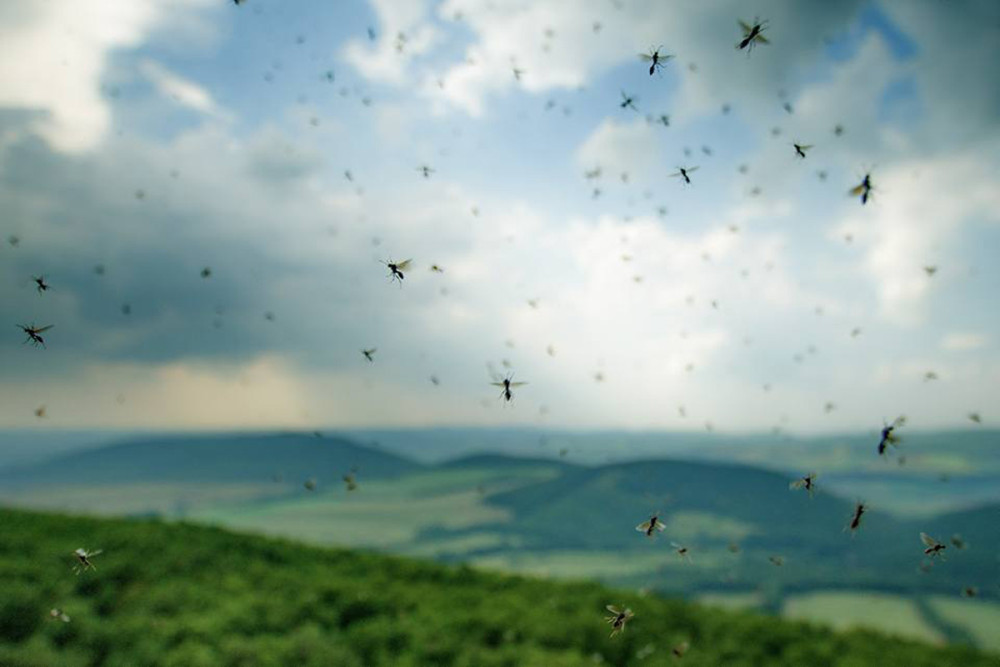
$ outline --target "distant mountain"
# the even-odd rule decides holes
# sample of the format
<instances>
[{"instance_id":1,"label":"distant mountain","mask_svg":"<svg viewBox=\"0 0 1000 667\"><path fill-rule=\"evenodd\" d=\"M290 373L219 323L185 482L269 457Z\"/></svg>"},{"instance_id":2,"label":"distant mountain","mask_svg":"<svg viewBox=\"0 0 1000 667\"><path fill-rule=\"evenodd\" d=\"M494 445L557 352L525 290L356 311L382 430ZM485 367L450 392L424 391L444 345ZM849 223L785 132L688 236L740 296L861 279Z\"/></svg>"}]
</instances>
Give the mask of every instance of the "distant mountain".
<instances>
[{"instance_id":1,"label":"distant mountain","mask_svg":"<svg viewBox=\"0 0 1000 667\"><path fill-rule=\"evenodd\" d=\"M436 467L442 469L477 469L506 470L521 470L527 468L550 468L562 470L579 468L579 466L558 460L539 457L521 457L497 454L474 454L442 462Z\"/></svg>"},{"instance_id":2,"label":"distant mountain","mask_svg":"<svg viewBox=\"0 0 1000 667\"><path fill-rule=\"evenodd\" d=\"M354 467L367 479L394 477L421 469L421 465L393 454L357 445L345 439L298 434L228 435L213 436L177 436L125 442L96 449L68 454L38 465L0 471L0 487L31 486L136 484L144 482L229 483L263 482L278 474L294 480L318 475L329 477L346 473Z\"/></svg>"}]
</instances>

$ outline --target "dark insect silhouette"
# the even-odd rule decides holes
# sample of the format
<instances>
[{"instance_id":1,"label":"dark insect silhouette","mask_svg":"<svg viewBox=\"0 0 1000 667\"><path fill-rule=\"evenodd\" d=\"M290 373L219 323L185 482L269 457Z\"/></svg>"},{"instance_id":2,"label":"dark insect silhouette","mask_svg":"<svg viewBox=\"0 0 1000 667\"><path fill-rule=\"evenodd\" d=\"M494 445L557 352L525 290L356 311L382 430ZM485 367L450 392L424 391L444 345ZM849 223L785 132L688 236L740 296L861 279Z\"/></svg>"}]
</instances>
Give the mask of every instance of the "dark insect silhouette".
<instances>
[{"instance_id":1,"label":"dark insect silhouette","mask_svg":"<svg viewBox=\"0 0 1000 667\"><path fill-rule=\"evenodd\" d=\"M637 98L633 96L630 96L623 91L621 91L621 97L620 108L624 109L626 108L630 108L634 111L639 111L635 105Z\"/></svg>"},{"instance_id":2,"label":"dark insect silhouette","mask_svg":"<svg viewBox=\"0 0 1000 667\"><path fill-rule=\"evenodd\" d=\"M203 279L207 279L208 278L212 275L212 270L208 267L204 267L200 273L200 274Z\"/></svg>"},{"instance_id":3,"label":"dark insect silhouette","mask_svg":"<svg viewBox=\"0 0 1000 667\"><path fill-rule=\"evenodd\" d=\"M871 182L870 173L866 173L861 183L850 190L849 193L852 196L860 196L863 206L871 198L871 194L874 188Z\"/></svg>"},{"instance_id":4,"label":"dark insect silhouette","mask_svg":"<svg viewBox=\"0 0 1000 667\"><path fill-rule=\"evenodd\" d=\"M612 638L623 631L627 622L635 615L629 608L619 609L612 605L607 605L606 609L613 615L606 617L606 621L612 625L612 631L610 635Z\"/></svg>"},{"instance_id":5,"label":"dark insect silhouette","mask_svg":"<svg viewBox=\"0 0 1000 667\"><path fill-rule=\"evenodd\" d=\"M793 143L793 146L797 155L801 158L806 158L806 151L812 148L812 145L801 145L797 143Z\"/></svg>"},{"instance_id":6,"label":"dark insect silhouette","mask_svg":"<svg viewBox=\"0 0 1000 667\"><path fill-rule=\"evenodd\" d=\"M430 267L430 271L437 273L441 273L445 272L443 268L436 264L432 264Z\"/></svg>"},{"instance_id":7,"label":"dark insect silhouette","mask_svg":"<svg viewBox=\"0 0 1000 667\"><path fill-rule=\"evenodd\" d=\"M402 280L405 278L404 273L409 267L411 259L396 263L390 260L383 262L390 271L390 279L398 282L402 285Z\"/></svg>"},{"instance_id":8,"label":"dark insect silhouette","mask_svg":"<svg viewBox=\"0 0 1000 667\"><path fill-rule=\"evenodd\" d=\"M659 517L659 513L651 515L650 519L636 526L636 531L644 533L647 537L651 538L655 537L656 532L665 530L665 524Z\"/></svg>"},{"instance_id":9,"label":"dark insect silhouette","mask_svg":"<svg viewBox=\"0 0 1000 667\"><path fill-rule=\"evenodd\" d=\"M672 655L678 659L682 659L687 651L689 650L690 646L689 642L683 640L682 642L674 646L671 650Z\"/></svg>"},{"instance_id":10,"label":"dark insect silhouette","mask_svg":"<svg viewBox=\"0 0 1000 667\"><path fill-rule=\"evenodd\" d=\"M44 276L32 276L33 281L36 283L37 292L42 293L49 289L49 285L45 281Z\"/></svg>"},{"instance_id":11,"label":"dark insect silhouette","mask_svg":"<svg viewBox=\"0 0 1000 667\"><path fill-rule=\"evenodd\" d=\"M744 34L743 38L736 44L736 49L741 50L745 49L750 53L756 44L770 44L769 40L761 33L766 29L767 21L760 21L755 18L752 25L740 19L739 24Z\"/></svg>"},{"instance_id":12,"label":"dark insect silhouette","mask_svg":"<svg viewBox=\"0 0 1000 667\"><path fill-rule=\"evenodd\" d=\"M32 324L28 326L22 325L15 325L19 328L28 336L23 343L31 342L34 347L40 345L45 349L45 344L44 340L40 334L52 328L55 325L47 325L43 327L37 327Z\"/></svg>"},{"instance_id":13,"label":"dark insect silhouette","mask_svg":"<svg viewBox=\"0 0 1000 667\"><path fill-rule=\"evenodd\" d=\"M869 508L862 502L858 502L853 513L847 528L851 532L852 536L860 527L862 516Z\"/></svg>"},{"instance_id":14,"label":"dark insect silhouette","mask_svg":"<svg viewBox=\"0 0 1000 667\"><path fill-rule=\"evenodd\" d=\"M660 54L661 46L656 49L651 49L649 53L645 53L638 55L643 62L650 62L649 75L652 76L657 69L664 67L667 62L675 56L667 54Z\"/></svg>"},{"instance_id":15,"label":"dark insect silhouette","mask_svg":"<svg viewBox=\"0 0 1000 667\"><path fill-rule=\"evenodd\" d=\"M526 382L512 382L512 375L509 375L500 381L490 383L494 386L502 387L501 396L505 401L509 402L513 399L512 388L517 387L527 384Z\"/></svg>"},{"instance_id":16,"label":"dark insect silhouette","mask_svg":"<svg viewBox=\"0 0 1000 667\"><path fill-rule=\"evenodd\" d=\"M967 415L970 420L971 421L977 424L982 424L982 419L980 414L976 412L972 412Z\"/></svg>"},{"instance_id":17,"label":"dark insect silhouette","mask_svg":"<svg viewBox=\"0 0 1000 667\"><path fill-rule=\"evenodd\" d=\"M430 175L434 173L434 169L427 165L421 165L415 169L422 174L425 179L430 177Z\"/></svg>"},{"instance_id":18,"label":"dark insect silhouette","mask_svg":"<svg viewBox=\"0 0 1000 667\"><path fill-rule=\"evenodd\" d=\"M77 560L77 564L73 568L75 573L78 574L89 569L97 570L90 559L95 556L101 554L102 550L92 551L88 551L82 548L78 548L73 553Z\"/></svg>"},{"instance_id":19,"label":"dark insect silhouette","mask_svg":"<svg viewBox=\"0 0 1000 667\"><path fill-rule=\"evenodd\" d=\"M964 587L962 591L962 597L972 598L977 597L978 593L978 588L972 586Z\"/></svg>"},{"instance_id":20,"label":"dark insect silhouette","mask_svg":"<svg viewBox=\"0 0 1000 667\"><path fill-rule=\"evenodd\" d=\"M950 540L952 546L959 550L964 550L967 546L967 544L963 537L959 534L953 534Z\"/></svg>"},{"instance_id":21,"label":"dark insect silhouette","mask_svg":"<svg viewBox=\"0 0 1000 667\"><path fill-rule=\"evenodd\" d=\"M525 70L516 67L512 67L512 73L516 81L521 81L521 77L525 74Z\"/></svg>"},{"instance_id":22,"label":"dark insect silhouette","mask_svg":"<svg viewBox=\"0 0 1000 667\"><path fill-rule=\"evenodd\" d=\"M358 486L356 479L356 469L352 469L349 473L342 476L342 480L344 481L346 490L349 492L356 490Z\"/></svg>"},{"instance_id":23,"label":"dark insect silhouette","mask_svg":"<svg viewBox=\"0 0 1000 667\"><path fill-rule=\"evenodd\" d=\"M925 548L923 553L930 558L939 557L943 558L943 552L948 547L944 544L939 542L924 532L920 532L920 541L924 544Z\"/></svg>"},{"instance_id":24,"label":"dark insect silhouette","mask_svg":"<svg viewBox=\"0 0 1000 667\"><path fill-rule=\"evenodd\" d=\"M313 478L309 478L303 484L304 488L308 491L314 491L317 486L317 481Z\"/></svg>"},{"instance_id":25,"label":"dark insect silhouette","mask_svg":"<svg viewBox=\"0 0 1000 667\"><path fill-rule=\"evenodd\" d=\"M675 551L681 559L690 562L689 548L680 544L672 541L671 544Z\"/></svg>"},{"instance_id":26,"label":"dark insect silhouette","mask_svg":"<svg viewBox=\"0 0 1000 667\"><path fill-rule=\"evenodd\" d=\"M363 356L370 362L374 362L373 356L376 351L376 348L371 348L369 349L363 349L362 352Z\"/></svg>"},{"instance_id":27,"label":"dark insect silhouette","mask_svg":"<svg viewBox=\"0 0 1000 667\"><path fill-rule=\"evenodd\" d=\"M879 455L884 455L889 445L897 446L901 438L895 433L896 429L903 426L906 420L905 416L900 416L894 420L891 424L884 424L881 432L880 439L877 450Z\"/></svg>"},{"instance_id":28,"label":"dark insect silhouette","mask_svg":"<svg viewBox=\"0 0 1000 667\"><path fill-rule=\"evenodd\" d=\"M805 489L810 497L812 497L814 492L815 486L816 473L811 472L803 477L790 483L790 489L796 490L801 489Z\"/></svg>"},{"instance_id":29,"label":"dark insect silhouette","mask_svg":"<svg viewBox=\"0 0 1000 667\"><path fill-rule=\"evenodd\" d=\"M41 419L46 417L46 406L42 405L35 409L34 413L37 418Z\"/></svg>"},{"instance_id":30,"label":"dark insect silhouette","mask_svg":"<svg viewBox=\"0 0 1000 667\"><path fill-rule=\"evenodd\" d=\"M784 557L779 555L772 555L767 558L771 563L777 567L780 567L784 565L785 561Z\"/></svg>"},{"instance_id":31,"label":"dark insect silhouette","mask_svg":"<svg viewBox=\"0 0 1000 667\"><path fill-rule=\"evenodd\" d=\"M678 167L678 171L670 175L672 177L681 177L685 184L692 184L689 175L698 169L698 166L685 168L686 167Z\"/></svg>"}]
</instances>

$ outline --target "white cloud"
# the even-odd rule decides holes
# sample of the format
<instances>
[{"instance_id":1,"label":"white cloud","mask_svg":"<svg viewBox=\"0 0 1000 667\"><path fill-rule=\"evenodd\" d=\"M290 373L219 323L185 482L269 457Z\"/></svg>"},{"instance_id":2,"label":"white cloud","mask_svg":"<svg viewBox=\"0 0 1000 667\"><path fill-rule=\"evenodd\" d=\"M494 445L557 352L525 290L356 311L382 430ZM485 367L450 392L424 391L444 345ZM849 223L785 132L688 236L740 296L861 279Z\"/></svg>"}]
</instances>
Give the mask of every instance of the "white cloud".
<instances>
[{"instance_id":1,"label":"white cloud","mask_svg":"<svg viewBox=\"0 0 1000 667\"><path fill-rule=\"evenodd\" d=\"M159 63L145 58L139 65L140 71L152 82L160 94L178 104L211 116L223 116L224 114L210 94L206 89L193 82L178 75Z\"/></svg>"}]
</instances>

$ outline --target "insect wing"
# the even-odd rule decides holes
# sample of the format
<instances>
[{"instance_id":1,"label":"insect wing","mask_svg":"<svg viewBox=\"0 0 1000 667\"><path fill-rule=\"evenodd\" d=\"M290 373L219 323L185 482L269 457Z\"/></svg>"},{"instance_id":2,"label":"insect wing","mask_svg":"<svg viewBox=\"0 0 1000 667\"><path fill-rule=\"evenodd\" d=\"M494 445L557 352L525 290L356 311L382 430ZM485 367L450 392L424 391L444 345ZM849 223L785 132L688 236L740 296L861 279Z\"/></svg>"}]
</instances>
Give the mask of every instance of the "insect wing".
<instances>
[{"instance_id":1,"label":"insect wing","mask_svg":"<svg viewBox=\"0 0 1000 667\"><path fill-rule=\"evenodd\" d=\"M688 174L693 173L693 172L698 170L700 168L697 166L689 168L686 169L686 170Z\"/></svg>"},{"instance_id":2,"label":"insect wing","mask_svg":"<svg viewBox=\"0 0 1000 667\"><path fill-rule=\"evenodd\" d=\"M857 196L861 194L866 189L863 183L853 188L849 191L849 195L853 196Z\"/></svg>"},{"instance_id":3,"label":"insect wing","mask_svg":"<svg viewBox=\"0 0 1000 667\"><path fill-rule=\"evenodd\" d=\"M650 531L652 529L653 525L652 521L646 521L636 526L636 531L645 533Z\"/></svg>"},{"instance_id":4,"label":"insect wing","mask_svg":"<svg viewBox=\"0 0 1000 667\"><path fill-rule=\"evenodd\" d=\"M769 40L760 33L758 33L753 40L759 43L766 44L770 44Z\"/></svg>"},{"instance_id":5,"label":"insect wing","mask_svg":"<svg viewBox=\"0 0 1000 667\"><path fill-rule=\"evenodd\" d=\"M525 382L510 382L509 385L511 387L516 387L523 386L529 383Z\"/></svg>"},{"instance_id":6,"label":"insect wing","mask_svg":"<svg viewBox=\"0 0 1000 667\"><path fill-rule=\"evenodd\" d=\"M412 259L408 259L397 263L396 266L397 270L402 272L409 269Z\"/></svg>"},{"instance_id":7,"label":"insect wing","mask_svg":"<svg viewBox=\"0 0 1000 667\"><path fill-rule=\"evenodd\" d=\"M805 479L799 479L794 481L789 484L789 488L796 490L803 488L806 484Z\"/></svg>"},{"instance_id":8,"label":"insect wing","mask_svg":"<svg viewBox=\"0 0 1000 667\"><path fill-rule=\"evenodd\" d=\"M35 334L39 334L49 330L49 329L53 328L54 325L46 325L48 326L40 327L34 330Z\"/></svg>"},{"instance_id":9,"label":"insect wing","mask_svg":"<svg viewBox=\"0 0 1000 667\"><path fill-rule=\"evenodd\" d=\"M752 28L749 24L742 20L738 20L739 25L746 35L744 36L748 35L752 32Z\"/></svg>"},{"instance_id":10,"label":"insect wing","mask_svg":"<svg viewBox=\"0 0 1000 667\"><path fill-rule=\"evenodd\" d=\"M619 609L612 605L606 605L606 610L617 616L618 615L622 613Z\"/></svg>"},{"instance_id":11,"label":"insect wing","mask_svg":"<svg viewBox=\"0 0 1000 667\"><path fill-rule=\"evenodd\" d=\"M927 534L923 532L920 533L920 538L923 544L928 547L933 547L939 544L936 540Z\"/></svg>"}]
</instances>

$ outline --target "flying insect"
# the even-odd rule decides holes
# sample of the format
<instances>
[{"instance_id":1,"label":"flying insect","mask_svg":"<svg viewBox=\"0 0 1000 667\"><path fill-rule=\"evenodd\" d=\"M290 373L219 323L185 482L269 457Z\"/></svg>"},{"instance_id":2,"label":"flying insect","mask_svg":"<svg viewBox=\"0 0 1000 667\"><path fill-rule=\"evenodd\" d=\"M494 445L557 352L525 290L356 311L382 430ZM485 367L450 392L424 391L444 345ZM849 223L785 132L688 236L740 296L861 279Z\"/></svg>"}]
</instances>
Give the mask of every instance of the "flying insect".
<instances>
[{"instance_id":1,"label":"flying insect","mask_svg":"<svg viewBox=\"0 0 1000 667\"><path fill-rule=\"evenodd\" d=\"M871 193L875 189L871 182L871 178L870 173L866 173L861 183L853 188L849 192L849 196L860 196L862 205L866 204L871 197Z\"/></svg>"},{"instance_id":2,"label":"flying insect","mask_svg":"<svg viewBox=\"0 0 1000 667\"><path fill-rule=\"evenodd\" d=\"M45 282L44 276L32 276L33 281L36 283L38 293L42 293L48 290L50 286Z\"/></svg>"},{"instance_id":3,"label":"flying insect","mask_svg":"<svg viewBox=\"0 0 1000 667\"><path fill-rule=\"evenodd\" d=\"M628 608L620 610L612 605L607 605L606 609L613 615L606 617L606 621L613 627L610 637L614 637L623 631L627 622L634 616L633 612Z\"/></svg>"},{"instance_id":4,"label":"flying insect","mask_svg":"<svg viewBox=\"0 0 1000 667\"><path fill-rule=\"evenodd\" d=\"M89 569L97 570L90 559L95 556L101 554L102 550L92 551L88 551L82 548L78 548L73 553L77 560L77 564L73 568L76 574Z\"/></svg>"},{"instance_id":5,"label":"flying insect","mask_svg":"<svg viewBox=\"0 0 1000 667\"><path fill-rule=\"evenodd\" d=\"M404 278L405 278L404 273L408 269L412 259L408 259L397 263L390 261L381 262L390 270L390 278L400 283L400 287Z\"/></svg>"},{"instance_id":6,"label":"flying insect","mask_svg":"<svg viewBox=\"0 0 1000 667\"><path fill-rule=\"evenodd\" d=\"M807 491L810 498L813 496L815 485L816 473L811 472L803 477L790 483L790 489L796 490L804 488Z\"/></svg>"},{"instance_id":7,"label":"flying insect","mask_svg":"<svg viewBox=\"0 0 1000 667\"><path fill-rule=\"evenodd\" d=\"M40 334L52 328L55 325L48 325L41 327L37 327L32 324L31 326L19 325L15 325L19 328L29 337L25 339L24 343L32 342L30 343L36 347L40 345L45 349L45 344L44 340Z\"/></svg>"},{"instance_id":8,"label":"flying insect","mask_svg":"<svg viewBox=\"0 0 1000 667\"><path fill-rule=\"evenodd\" d=\"M649 75L652 76L657 69L664 67L667 62L675 56L668 54L661 55L660 50L662 47L655 49L651 49L649 53L640 54L639 57L643 62L650 62Z\"/></svg>"},{"instance_id":9,"label":"flying insect","mask_svg":"<svg viewBox=\"0 0 1000 667\"><path fill-rule=\"evenodd\" d=\"M760 21L755 18L752 25L739 19L739 24L744 34L743 38L736 44L736 49L741 50L746 49L748 53L753 50L754 46L758 44L770 44L769 40L762 34L766 28L768 21Z\"/></svg>"},{"instance_id":10,"label":"flying insect","mask_svg":"<svg viewBox=\"0 0 1000 667\"><path fill-rule=\"evenodd\" d=\"M897 446L901 438L895 432L896 429L903 426L906 420L905 416L900 416L894 420L891 424L884 424L882 429L877 451L880 456L885 454L888 445Z\"/></svg>"},{"instance_id":11,"label":"flying insect","mask_svg":"<svg viewBox=\"0 0 1000 667\"><path fill-rule=\"evenodd\" d=\"M621 91L622 100L620 103L620 108L624 109L626 108L630 108L634 111L639 111L635 105L637 98L628 95L623 91Z\"/></svg>"},{"instance_id":12,"label":"flying insect","mask_svg":"<svg viewBox=\"0 0 1000 667\"><path fill-rule=\"evenodd\" d=\"M512 382L512 375L509 375L498 382L492 382L491 385L502 387L501 396L505 401L509 402L513 399L512 388L515 387L522 386L528 383L524 382Z\"/></svg>"},{"instance_id":13,"label":"flying insect","mask_svg":"<svg viewBox=\"0 0 1000 667\"><path fill-rule=\"evenodd\" d=\"M377 348L371 348L369 349L363 349L362 352L363 356L370 362L374 362L373 356L377 350Z\"/></svg>"},{"instance_id":14,"label":"flying insect","mask_svg":"<svg viewBox=\"0 0 1000 667\"><path fill-rule=\"evenodd\" d=\"M938 557L939 556L943 558L943 552L948 547L944 544L939 542L924 532L920 532L920 541L924 544L925 548L923 553L930 558Z\"/></svg>"},{"instance_id":15,"label":"flying insect","mask_svg":"<svg viewBox=\"0 0 1000 667\"><path fill-rule=\"evenodd\" d=\"M806 158L806 151L812 148L812 145L802 145L797 143L793 143L793 146L797 155L802 159Z\"/></svg>"},{"instance_id":16,"label":"flying insect","mask_svg":"<svg viewBox=\"0 0 1000 667\"><path fill-rule=\"evenodd\" d=\"M644 533L647 537L651 538L655 537L656 532L665 530L665 523L659 518L659 514L655 513L646 521L636 526L636 531Z\"/></svg>"},{"instance_id":17,"label":"flying insect","mask_svg":"<svg viewBox=\"0 0 1000 667\"><path fill-rule=\"evenodd\" d=\"M860 527L862 515L869 509L863 502L858 502L853 513L847 528L851 532L852 536Z\"/></svg>"},{"instance_id":18,"label":"flying insect","mask_svg":"<svg viewBox=\"0 0 1000 667\"><path fill-rule=\"evenodd\" d=\"M685 168L686 167L678 167L678 171L670 175L672 177L681 177L686 185L692 184L689 175L699 168L698 166Z\"/></svg>"}]
</instances>

